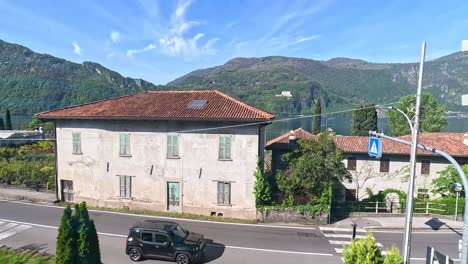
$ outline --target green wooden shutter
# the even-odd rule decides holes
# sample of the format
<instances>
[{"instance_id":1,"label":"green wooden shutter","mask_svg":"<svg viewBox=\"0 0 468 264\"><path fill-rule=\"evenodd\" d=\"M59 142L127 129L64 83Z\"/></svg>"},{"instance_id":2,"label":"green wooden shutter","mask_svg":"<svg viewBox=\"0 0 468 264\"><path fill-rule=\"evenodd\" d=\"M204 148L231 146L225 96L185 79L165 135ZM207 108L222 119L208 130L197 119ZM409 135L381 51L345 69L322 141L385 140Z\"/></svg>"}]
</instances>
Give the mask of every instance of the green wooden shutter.
<instances>
[{"instance_id":1,"label":"green wooden shutter","mask_svg":"<svg viewBox=\"0 0 468 264\"><path fill-rule=\"evenodd\" d=\"M126 155L125 154L125 136L124 134L120 134L119 136L119 140L120 152L119 150L120 156Z\"/></svg>"},{"instance_id":2,"label":"green wooden shutter","mask_svg":"<svg viewBox=\"0 0 468 264\"><path fill-rule=\"evenodd\" d=\"M72 153L75 154L81 154L81 133L77 132L73 132L72 134L73 142L73 146Z\"/></svg>"},{"instance_id":3,"label":"green wooden shutter","mask_svg":"<svg viewBox=\"0 0 468 264\"><path fill-rule=\"evenodd\" d=\"M127 198L131 198L131 190L132 180L130 176L126 176L125 179L126 177L126 193L125 193Z\"/></svg>"},{"instance_id":4,"label":"green wooden shutter","mask_svg":"<svg viewBox=\"0 0 468 264\"><path fill-rule=\"evenodd\" d=\"M129 156L130 154L130 135L126 133L121 133L119 137L120 148L119 152L121 157L122 156Z\"/></svg>"},{"instance_id":5,"label":"green wooden shutter","mask_svg":"<svg viewBox=\"0 0 468 264\"><path fill-rule=\"evenodd\" d=\"M231 158L231 136L225 136L225 159L230 160Z\"/></svg>"},{"instance_id":6,"label":"green wooden shutter","mask_svg":"<svg viewBox=\"0 0 468 264\"><path fill-rule=\"evenodd\" d=\"M121 176L119 177L120 181L120 197L125 197L125 176Z\"/></svg>"},{"instance_id":7,"label":"green wooden shutter","mask_svg":"<svg viewBox=\"0 0 468 264\"><path fill-rule=\"evenodd\" d=\"M224 197L223 201L224 203L222 204L229 205L230 203L230 190L231 184L229 182L225 182L224 185Z\"/></svg>"},{"instance_id":8,"label":"green wooden shutter","mask_svg":"<svg viewBox=\"0 0 468 264\"><path fill-rule=\"evenodd\" d=\"M179 156L178 141L178 135L173 135L173 153L174 157L178 157Z\"/></svg>"},{"instance_id":9,"label":"green wooden shutter","mask_svg":"<svg viewBox=\"0 0 468 264\"><path fill-rule=\"evenodd\" d=\"M218 186L217 199L217 203L219 204L223 204L224 194L224 182L218 182Z\"/></svg>"},{"instance_id":10,"label":"green wooden shutter","mask_svg":"<svg viewBox=\"0 0 468 264\"><path fill-rule=\"evenodd\" d=\"M225 139L223 135L220 135L219 138L219 153L218 158L221 160L225 159Z\"/></svg>"}]
</instances>

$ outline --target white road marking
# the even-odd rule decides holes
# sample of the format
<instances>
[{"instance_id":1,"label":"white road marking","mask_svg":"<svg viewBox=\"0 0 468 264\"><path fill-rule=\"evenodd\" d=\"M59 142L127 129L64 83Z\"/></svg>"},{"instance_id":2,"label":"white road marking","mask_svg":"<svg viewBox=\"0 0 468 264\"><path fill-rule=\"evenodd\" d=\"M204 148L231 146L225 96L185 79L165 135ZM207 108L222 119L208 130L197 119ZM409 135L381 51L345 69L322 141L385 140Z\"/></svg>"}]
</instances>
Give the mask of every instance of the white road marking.
<instances>
[{"instance_id":1,"label":"white road marking","mask_svg":"<svg viewBox=\"0 0 468 264\"><path fill-rule=\"evenodd\" d=\"M13 235L30 228L32 226L26 225L20 225L13 228L8 230L8 231L1 233L0 234L0 240L2 240Z\"/></svg>"},{"instance_id":2,"label":"white road marking","mask_svg":"<svg viewBox=\"0 0 468 264\"><path fill-rule=\"evenodd\" d=\"M335 251L340 254L344 253L343 252L343 248L335 248ZM386 251L381 251L382 256L383 255L386 255Z\"/></svg>"},{"instance_id":3,"label":"white road marking","mask_svg":"<svg viewBox=\"0 0 468 264\"><path fill-rule=\"evenodd\" d=\"M12 223L8 223L8 224L1 226L0 227L0 232L2 232L10 228L17 226L17 224Z\"/></svg>"},{"instance_id":4,"label":"white road marking","mask_svg":"<svg viewBox=\"0 0 468 264\"><path fill-rule=\"evenodd\" d=\"M330 244L335 245L349 245L353 242L351 241L334 240L329 240ZM379 247L383 247L383 245L381 243L377 243L375 244Z\"/></svg>"},{"instance_id":5,"label":"white road marking","mask_svg":"<svg viewBox=\"0 0 468 264\"><path fill-rule=\"evenodd\" d=\"M351 232L354 230L352 229L345 228L331 227L320 227L320 230L325 231L330 231L347 232ZM356 231L357 232L367 233L367 231L363 229L357 228Z\"/></svg>"},{"instance_id":6,"label":"white road marking","mask_svg":"<svg viewBox=\"0 0 468 264\"><path fill-rule=\"evenodd\" d=\"M290 254L314 255L325 256L330 256L330 257L334 256L333 254L325 253L307 252L293 251L275 250L273 249L255 248L242 247L225 245L224 247L227 248L245 250L271 252ZM43 228L58 229L58 227L38 224L23 222L5 219L0 219L0 221L10 222L10 224L12 224L16 226L16 224L26 225L30 227L30 226L43 227ZM98 232L99 235L111 236L116 237L125 238L128 236L124 235ZM208 246L218 247L222 247L221 246L209 244Z\"/></svg>"},{"instance_id":7,"label":"white road marking","mask_svg":"<svg viewBox=\"0 0 468 264\"><path fill-rule=\"evenodd\" d=\"M352 239L352 234L338 234L328 233L324 233L322 234L326 237L335 238L345 238ZM360 239L366 237L363 235L356 235L355 237L356 239Z\"/></svg>"},{"instance_id":8,"label":"white road marking","mask_svg":"<svg viewBox=\"0 0 468 264\"><path fill-rule=\"evenodd\" d=\"M274 225L262 224L249 224L226 222L221 222L204 220L190 219L170 217L158 216L145 215L126 213L99 210L93 209L89 209L88 212L96 212L110 214L122 215L127 216L147 218L162 219L167 219L176 221L180 221L195 222L216 224L225 225L232 225L245 226L258 227L275 228L290 229L311 230L315 230L315 227L301 226ZM2 201L12 203L22 204L32 206L45 207L50 208L65 209L61 206L48 205L40 204L34 204L25 202L0 199Z\"/></svg>"}]
</instances>

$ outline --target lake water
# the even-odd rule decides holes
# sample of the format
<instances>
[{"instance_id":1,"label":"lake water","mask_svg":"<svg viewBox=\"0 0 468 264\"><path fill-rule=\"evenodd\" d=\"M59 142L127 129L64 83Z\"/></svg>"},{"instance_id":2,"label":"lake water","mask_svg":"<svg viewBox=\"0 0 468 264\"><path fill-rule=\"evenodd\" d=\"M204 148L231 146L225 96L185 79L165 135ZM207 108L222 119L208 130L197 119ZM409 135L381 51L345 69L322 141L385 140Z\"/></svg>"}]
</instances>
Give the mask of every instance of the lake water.
<instances>
[{"instance_id":1,"label":"lake water","mask_svg":"<svg viewBox=\"0 0 468 264\"><path fill-rule=\"evenodd\" d=\"M267 140L275 138L291 130L301 127L310 132L312 125L312 118L300 118L293 120L289 120L281 122L276 122L266 127L266 136ZM324 130L328 127L333 129L334 133L341 135L351 135L351 116L340 116L338 117L322 117L322 130ZM448 127L442 131L447 132L457 132L459 133L468 132L468 118L448 118ZM383 129L383 133L390 134L390 130L388 126L388 118L378 118L378 127L380 133Z\"/></svg>"},{"instance_id":2,"label":"lake water","mask_svg":"<svg viewBox=\"0 0 468 264\"><path fill-rule=\"evenodd\" d=\"M278 117L277 120L266 128L266 138L269 140L279 136L291 130L301 127L307 131L311 131L312 121L311 117L305 118L296 117L297 119L278 122L278 120L283 118ZM351 115L341 115L334 117L322 117L322 128L324 131L327 127L332 128L335 133L341 135L350 135L351 127ZM448 118L448 127L443 131L450 132L460 132L458 133L468 132L468 118ZM34 116L31 114L12 114L12 125L14 129L25 128ZM389 134L390 131L388 127L388 119L384 118L378 118L378 127L380 132L383 128L383 132Z\"/></svg>"}]
</instances>

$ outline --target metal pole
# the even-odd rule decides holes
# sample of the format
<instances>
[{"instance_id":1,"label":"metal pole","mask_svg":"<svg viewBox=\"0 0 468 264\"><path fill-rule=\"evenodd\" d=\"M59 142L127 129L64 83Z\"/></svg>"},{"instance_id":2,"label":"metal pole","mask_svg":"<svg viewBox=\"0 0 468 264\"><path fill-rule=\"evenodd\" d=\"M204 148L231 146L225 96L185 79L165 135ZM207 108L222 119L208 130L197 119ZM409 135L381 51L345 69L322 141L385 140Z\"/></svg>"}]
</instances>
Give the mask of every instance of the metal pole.
<instances>
[{"instance_id":1,"label":"metal pole","mask_svg":"<svg viewBox=\"0 0 468 264\"><path fill-rule=\"evenodd\" d=\"M455 214L455 221L457 221L457 217L458 205L459 192L456 192L456 199Z\"/></svg>"},{"instance_id":2,"label":"metal pole","mask_svg":"<svg viewBox=\"0 0 468 264\"><path fill-rule=\"evenodd\" d=\"M420 62L418 84L416 96L415 119L413 127L412 140L411 152L410 165L411 172L410 177L410 181L407 194L407 205L405 219L404 251L404 264L410 264L411 248L411 243L412 221L413 214L414 196L415 181L416 169L416 155L418 139L420 112L421 97L422 89L423 69L425 56L426 44L424 41L422 44L421 58Z\"/></svg>"},{"instance_id":3,"label":"metal pole","mask_svg":"<svg viewBox=\"0 0 468 264\"><path fill-rule=\"evenodd\" d=\"M455 168L459 174L462 181L463 187L466 191L468 188L468 181L463 170L456 160L448 154L443 151L419 144L416 146L420 149L438 154L442 156L448 160ZM460 263L468 263L468 212L468 199L465 199L465 203L464 208L465 214L463 215L464 221L463 227L462 246L461 260ZM374 131L372 131L368 134L372 135L385 138L411 146L412 144L411 142L388 136L387 136L382 133L380 134Z\"/></svg>"}]
</instances>

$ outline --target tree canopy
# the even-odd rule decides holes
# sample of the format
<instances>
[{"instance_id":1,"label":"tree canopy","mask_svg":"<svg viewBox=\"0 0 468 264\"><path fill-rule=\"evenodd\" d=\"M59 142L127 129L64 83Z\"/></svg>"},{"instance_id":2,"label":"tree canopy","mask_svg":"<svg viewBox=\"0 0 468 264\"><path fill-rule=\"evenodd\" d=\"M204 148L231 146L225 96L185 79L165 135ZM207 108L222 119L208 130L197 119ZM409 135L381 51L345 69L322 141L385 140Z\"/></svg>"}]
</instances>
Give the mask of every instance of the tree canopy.
<instances>
[{"instance_id":1,"label":"tree canopy","mask_svg":"<svg viewBox=\"0 0 468 264\"><path fill-rule=\"evenodd\" d=\"M369 135L369 131L377 131L377 126L378 118L376 109L374 103L370 103L368 104L360 105L355 108L352 114L352 123L351 134L354 136L365 136Z\"/></svg>"},{"instance_id":2,"label":"tree canopy","mask_svg":"<svg viewBox=\"0 0 468 264\"><path fill-rule=\"evenodd\" d=\"M439 104L437 101L431 94L424 92L421 98L420 123L419 132L439 132L448 125L447 118L447 105ZM411 130L405 117L400 112L393 110L388 111L389 123L392 135L397 136L406 135L411 133ZM408 95L400 98L395 107L403 111L411 120L414 116L415 102L416 100L414 95Z\"/></svg>"},{"instance_id":3,"label":"tree canopy","mask_svg":"<svg viewBox=\"0 0 468 264\"><path fill-rule=\"evenodd\" d=\"M349 175L342 161L342 153L336 147L328 132L319 135L318 140L310 139L302 139L297 142L297 147L292 153L286 153L283 157L288 166L285 170L278 173L278 188L284 193L287 198L287 203L292 206L301 203L312 203L321 197L325 193L327 193L332 183L340 181L345 178L349 179Z\"/></svg>"},{"instance_id":4,"label":"tree canopy","mask_svg":"<svg viewBox=\"0 0 468 264\"><path fill-rule=\"evenodd\" d=\"M455 192L451 189L452 183L461 183L461 179L459 174L453 165L449 165L443 170L437 173L440 175L432 181L432 188L431 192L436 195L440 195L444 197L451 196L455 196ZM463 172L464 170L465 175L468 175L468 164L462 166ZM465 190L460 191L460 196L465 196Z\"/></svg>"}]
</instances>

